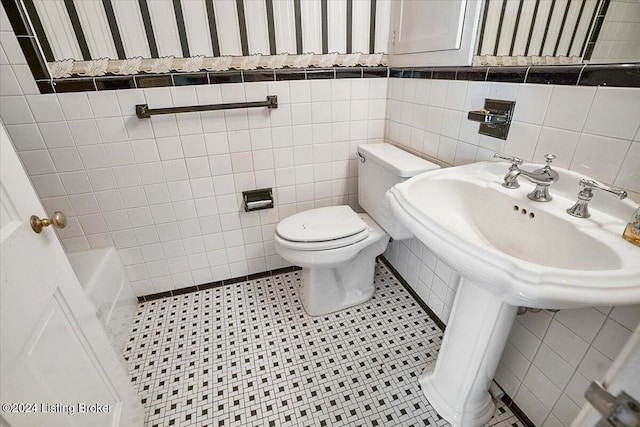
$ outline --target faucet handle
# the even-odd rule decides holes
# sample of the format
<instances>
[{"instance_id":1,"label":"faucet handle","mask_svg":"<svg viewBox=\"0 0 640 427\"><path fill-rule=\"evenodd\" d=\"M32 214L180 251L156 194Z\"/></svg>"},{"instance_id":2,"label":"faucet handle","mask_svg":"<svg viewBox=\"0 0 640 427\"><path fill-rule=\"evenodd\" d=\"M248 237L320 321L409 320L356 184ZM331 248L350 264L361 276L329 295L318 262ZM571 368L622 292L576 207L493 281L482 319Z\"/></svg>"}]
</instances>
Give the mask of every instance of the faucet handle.
<instances>
[{"instance_id":1,"label":"faucet handle","mask_svg":"<svg viewBox=\"0 0 640 427\"><path fill-rule=\"evenodd\" d=\"M621 200L627 197L626 191L622 190L614 190L611 188L603 186L592 180L582 179L579 183L581 187L585 187L578 193L578 200L574 205L565 211L570 215L580 218L590 218L590 213L588 207L589 202L593 196L593 189L599 189L613 194Z\"/></svg>"},{"instance_id":2,"label":"faucet handle","mask_svg":"<svg viewBox=\"0 0 640 427\"><path fill-rule=\"evenodd\" d=\"M553 154L547 154L543 157L545 157L547 166L550 166L552 162L557 156Z\"/></svg>"},{"instance_id":3,"label":"faucet handle","mask_svg":"<svg viewBox=\"0 0 640 427\"><path fill-rule=\"evenodd\" d=\"M615 190L609 187L602 186L595 181L586 179L582 179L579 183L585 189L581 191L587 192L591 197L593 189L597 189L605 191L615 196L621 200L625 199L627 196L627 192L623 190Z\"/></svg>"},{"instance_id":4,"label":"faucet handle","mask_svg":"<svg viewBox=\"0 0 640 427\"><path fill-rule=\"evenodd\" d=\"M495 153L493 157L497 159L500 159L505 160L511 162L512 166L512 167L517 166L519 166L523 164L523 160L517 157L508 156L504 154L500 153Z\"/></svg>"}]
</instances>

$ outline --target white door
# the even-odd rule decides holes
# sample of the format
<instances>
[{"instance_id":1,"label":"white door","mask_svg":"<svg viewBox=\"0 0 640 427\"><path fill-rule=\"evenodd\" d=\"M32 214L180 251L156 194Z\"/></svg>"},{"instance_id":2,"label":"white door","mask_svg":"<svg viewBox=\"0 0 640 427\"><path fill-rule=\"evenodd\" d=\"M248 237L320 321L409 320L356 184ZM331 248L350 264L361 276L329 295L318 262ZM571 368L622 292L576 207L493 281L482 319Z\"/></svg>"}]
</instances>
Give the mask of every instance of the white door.
<instances>
[{"instance_id":1,"label":"white door","mask_svg":"<svg viewBox=\"0 0 640 427\"><path fill-rule=\"evenodd\" d=\"M113 349L92 305L82 289L53 230L49 227L36 234L30 227L29 219L32 213L42 218L45 213L15 152L2 124L0 130L0 366L0 398L2 406L0 425L23 426L134 426L143 424L144 418L141 404L130 382L121 358Z\"/></svg>"}]
</instances>

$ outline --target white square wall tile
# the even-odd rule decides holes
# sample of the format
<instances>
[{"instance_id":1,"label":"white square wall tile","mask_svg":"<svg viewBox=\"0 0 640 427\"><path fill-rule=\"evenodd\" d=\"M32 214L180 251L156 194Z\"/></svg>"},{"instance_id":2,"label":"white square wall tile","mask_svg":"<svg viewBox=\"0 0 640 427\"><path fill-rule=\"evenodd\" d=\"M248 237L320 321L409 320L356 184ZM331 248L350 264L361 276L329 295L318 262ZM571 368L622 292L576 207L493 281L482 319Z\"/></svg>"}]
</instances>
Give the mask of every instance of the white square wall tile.
<instances>
[{"instance_id":1,"label":"white square wall tile","mask_svg":"<svg viewBox=\"0 0 640 427\"><path fill-rule=\"evenodd\" d=\"M77 172L63 173L59 174L62 183L68 195L69 194L76 194L92 192L92 188L87 175L86 171L79 171Z\"/></svg>"},{"instance_id":2,"label":"white square wall tile","mask_svg":"<svg viewBox=\"0 0 640 427\"><path fill-rule=\"evenodd\" d=\"M311 81L305 80L301 80L297 81L290 81L289 84L290 95L291 99L291 103L307 103L311 101Z\"/></svg>"},{"instance_id":3,"label":"white square wall tile","mask_svg":"<svg viewBox=\"0 0 640 427\"><path fill-rule=\"evenodd\" d=\"M155 139L144 139L142 140L131 141L131 145L136 163L141 163L152 162L160 160L160 159Z\"/></svg>"},{"instance_id":4,"label":"white square wall tile","mask_svg":"<svg viewBox=\"0 0 640 427\"><path fill-rule=\"evenodd\" d=\"M504 145L504 151L510 155L518 157L526 160L530 160L536 163L541 163L544 159L535 159L534 154L539 136L541 127L537 125L519 122L512 122L507 140Z\"/></svg>"},{"instance_id":5,"label":"white square wall tile","mask_svg":"<svg viewBox=\"0 0 640 427\"><path fill-rule=\"evenodd\" d=\"M11 66L7 65L0 65L0 92L3 96L12 95L23 95L23 93L19 83L13 71Z\"/></svg>"},{"instance_id":6,"label":"white square wall tile","mask_svg":"<svg viewBox=\"0 0 640 427\"><path fill-rule=\"evenodd\" d=\"M40 123L38 126L43 137L46 145L49 148L55 148L72 147L74 146L74 142L66 122L62 121L58 122Z\"/></svg>"},{"instance_id":7,"label":"white square wall tile","mask_svg":"<svg viewBox=\"0 0 640 427\"><path fill-rule=\"evenodd\" d=\"M135 106L141 104L147 103L143 89L130 89L126 90L117 90L116 95L120 110L123 116L135 116Z\"/></svg>"},{"instance_id":8,"label":"white square wall tile","mask_svg":"<svg viewBox=\"0 0 640 427\"><path fill-rule=\"evenodd\" d=\"M109 161L112 166L120 166L134 164L135 162L133 153L130 142L120 142L122 143L105 144L104 147L108 157Z\"/></svg>"},{"instance_id":9,"label":"white square wall tile","mask_svg":"<svg viewBox=\"0 0 640 427\"><path fill-rule=\"evenodd\" d=\"M513 401L525 412L530 420L537 426L541 426L548 415L550 411L539 401L533 393L523 386L518 391Z\"/></svg>"},{"instance_id":10,"label":"white square wall tile","mask_svg":"<svg viewBox=\"0 0 640 427\"><path fill-rule=\"evenodd\" d=\"M57 97L63 112L67 120L76 120L93 118L93 112L90 106L88 96L83 92L72 93L58 94Z\"/></svg>"},{"instance_id":11,"label":"white square wall tile","mask_svg":"<svg viewBox=\"0 0 640 427\"><path fill-rule=\"evenodd\" d=\"M581 131L585 123L592 102L596 92L596 88L588 87L562 86L554 86L544 120L544 125L559 128L577 131Z\"/></svg>"},{"instance_id":12,"label":"white square wall tile","mask_svg":"<svg viewBox=\"0 0 640 427\"><path fill-rule=\"evenodd\" d=\"M599 136L583 133L580 138L571 164L570 169L584 174L608 184L613 183L619 170L623 163L626 154L630 146L630 141Z\"/></svg>"},{"instance_id":13,"label":"white square wall tile","mask_svg":"<svg viewBox=\"0 0 640 427\"><path fill-rule=\"evenodd\" d=\"M91 145L87 146L82 146L77 148L83 163L85 169L92 169L109 167L110 166L106 152L103 145Z\"/></svg>"},{"instance_id":14,"label":"white square wall tile","mask_svg":"<svg viewBox=\"0 0 640 427\"><path fill-rule=\"evenodd\" d=\"M570 164L580 136L579 132L570 131L566 130L548 127L544 126L541 130L533 157L537 162L541 162L546 154L554 154L558 157L554 160L553 164L561 167L568 168Z\"/></svg>"},{"instance_id":15,"label":"white square wall tile","mask_svg":"<svg viewBox=\"0 0 640 427\"><path fill-rule=\"evenodd\" d=\"M164 160L179 159L184 157L180 137L168 137L164 138L157 138L157 145L160 157L160 159Z\"/></svg>"},{"instance_id":16,"label":"white square wall tile","mask_svg":"<svg viewBox=\"0 0 640 427\"><path fill-rule=\"evenodd\" d=\"M104 168L91 170L86 171L88 177L90 181L92 187L94 191L98 191L107 190L113 189L117 187L114 174L110 168Z\"/></svg>"},{"instance_id":17,"label":"white square wall tile","mask_svg":"<svg viewBox=\"0 0 640 427\"><path fill-rule=\"evenodd\" d=\"M616 186L640 193L640 141L632 143L614 182Z\"/></svg>"},{"instance_id":18,"label":"white square wall tile","mask_svg":"<svg viewBox=\"0 0 640 427\"><path fill-rule=\"evenodd\" d=\"M549 410L553 407L561 393L561 389L548 378L535 366L531 366L523 382L523 385L532 392L535 397Z\"/></svg>"},{"instance_id":19,"label":"white square wall tile","mask_svg":"<svg viewBox=\"0 0 640 427\"><path fill-rule=\"evenodd\" d=\"M124 141L128 140L128 135L126 129L125 124L122 117L114 117L110 118L100 118L96 120L101 137L103 142L117 142Z\"/></svg>"},{"instance_id":20,"label":"white square wall tile","mask_svg":"<svg viewBox=\"0 0 640 427\"><path fill-rule=\"evenodd\" d=\"M122 116L121 115L119 104L114 91L102 91L98 92L88 92L87 95L94 114L97 118Z\"/></svg>"},{"instance_id":21,"label":"white square wall tile","mask_svg":"<svg viewBox=\"0 0 640 427\"><path fill-rule=\"evenodd\" d=\"M591 307L586 308L562 310L555 314L555 320L560 322L587 342L591 342L602 326L606 319L606 316L597 310Z\"/></svg>"},{"instance_id":22,"label":"white square wall tile","mask_svg":"<svg viewBox=\"0 0 640 427\"><path fill-rule=\"evenodd\" d=\"M466 81L451 81L448 83L445 103L445 107L449 109L460 111L464 111L465 99L465 95L467 90L468 82Z\"/></svg>"},{"instance_id":23,"label":"white square wall tile","mask_svg":"<svg viewBox=\"0 0 640 427\"><path fill-rule=\"evenodd\" d=\"M57 174L47 174L45 175L39 175L31 177L31 180L40 198L51 197L64 196L66 195L65 190L59 177Z\"/></svg>"},{"instance_id":24,"label":"white square wall tile","mask_svg":"<svg viewBox=\"0 0 640 427\"><path fill-rule=\"evenodd\" d=\"M517 96L513 120L535 124L542 124L544 119L553 88L552 86L546 85L527 84L520 86Z\"/></svg>"},{"instance_id":25,"label":"white square wall tile","mask_svg":"<svg viewBox=\"0 0 640 427\"><path fill-rule=\"evenodd\" d=\"M584 132L612 137L628 139L632 139L640 125L640 88L621 88L599 87L596 93L584 126Z\"/></svg>"},{"instance_id":26,"label":"white square wall tile","mask_svg":"<svg viewBox=\"0 0 640 427\"><path fill-rule=\"evenodd\" d=\"M632 305L620 306L614 307L610 314L610 318L614 320L630 330L634 330L640 322L640 304Z\"/></svg>"},{"instance_id":27,"label":"white square wall tile","mask_svg":"<svg viewBox=\"0 0 640 427\"><path fill-rule=\"evenodd\" d=\"M543 342L572 366L578 366L590 345L558 321L552 321L544 338Z\"/></svg>"},{"instance_id":28,"label":"white square wall tile","mask_svg":"<svg viewBox=\"0 0 640 427\"><path fill-rule=\"evenodd\" d=\"M633 332L616 322L608 318L607 320L602 328L598 333L593 343L593 347L598 350L607 357L613 360L619 355L620 351L629 339Z\"/></svg>"},{"instance_id":29,"label":"white square wall tile","mask_svg":"<svg viewBox=\"0 0 640 427\"><path fill-rule=\"evenodd\" d=\"M570 365L549 347L543 343L540 347L532 363L552 382L558 387L563 390L570 380L575 368Z\"/></svg>"},{"instance_id":30,"label":"white square wall tile","mask_svg":"<svg viewBox=\"0 0 640 427\"><path fill-rule=\"evenodd\" d=\"M25 98L21 96L2 96L0 99L0 116L5 125L34 123L34 118L28 105Z\"/></svg>"},{"instance_id":31,"label":"white square wall tile","mask_svg":"<svg viewBox=\"0 0 640 427\"><path fill-rule=\"evenodd\" d=\"M76 121L68 121L67 123L71 132L74 141L77 146L86 145L98 144L102 142L100 134L95 120L78 120Z\"/></svg>"},{"instance_id":32,"label":"white square wall tile","mask_svg":"<svg viewBox=\"0 0 640 427\"><path fill-rule=\"evenodd\" d=\"M589 380L601 380L611 365L613 361L593 347L591 347L586 353L582 361L578 367L578 372Z\"/></svg>"},{"instance_id":33,"label":"white square wall tile","mask_svg":"<svg viewBox=\"0 0 640 427\"><path fill-rule=\"evenodd\" d=\"M17 151L21 151L43 149L45 148L44 140L37 125L35 124L24 124L20 125L9 125L5 127Z\"/></svg>"},{"instance_id":34,"label":"white square wall tile","mask_svg":"<svg viewBox=\"0 0 640 427\"><path fill-rule=\"evenodd\" d=\"M42 95L30 95L26 97L27 101L35 119L38 122L50 122L61 121L65 119L62 109L55 94L44 94Z\"/></svg>"},{"instance_id":35,"label":"white square wall tile","mask_svg":"<svg viewBox=\"0 0 640 427\"><path fill-rule=\"evenodd\" d=\"M58 172L67 172L83 170L84 168L83 164L81 160L77 148L58 148L49 150L49 152Z\"/></svg>"},{"instance_id":36,"label":"white square wall tile","mask_svg":"<svg viewBox=\"0 0 640 427\"><path fill-rule=\"evenodd\" d=\"M100 207L99 209L98 203L94 194L89 193L82 194L70 195L69 198L76 214L79 215L85 215L96 214L100 212Z\"/></svg>"}]
</instances>

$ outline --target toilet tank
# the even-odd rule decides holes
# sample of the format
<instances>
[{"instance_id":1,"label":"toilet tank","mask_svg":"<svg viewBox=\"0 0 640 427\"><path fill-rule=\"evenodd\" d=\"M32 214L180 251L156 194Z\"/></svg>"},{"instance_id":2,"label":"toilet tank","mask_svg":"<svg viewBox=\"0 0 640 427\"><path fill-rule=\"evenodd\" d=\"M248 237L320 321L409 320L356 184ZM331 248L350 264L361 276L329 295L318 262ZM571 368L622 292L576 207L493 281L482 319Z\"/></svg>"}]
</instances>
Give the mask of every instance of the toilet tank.
<instances>
[{"instance_id":1,"label":"toilet tank","mask_svg":"<svg viewBox=\"0 0 640 427\"><path fill-rule=\"evenodd\" d=\"M357 150L360 155L360 160L358 164L358 201L360 206L392 237L397 240L408 239L414 237L397 219L386 199L385 194L394 185L423 172L440 169L440 166L421 158L390 144L384 143L359 145Z\"/></svg>"}]
</instances>

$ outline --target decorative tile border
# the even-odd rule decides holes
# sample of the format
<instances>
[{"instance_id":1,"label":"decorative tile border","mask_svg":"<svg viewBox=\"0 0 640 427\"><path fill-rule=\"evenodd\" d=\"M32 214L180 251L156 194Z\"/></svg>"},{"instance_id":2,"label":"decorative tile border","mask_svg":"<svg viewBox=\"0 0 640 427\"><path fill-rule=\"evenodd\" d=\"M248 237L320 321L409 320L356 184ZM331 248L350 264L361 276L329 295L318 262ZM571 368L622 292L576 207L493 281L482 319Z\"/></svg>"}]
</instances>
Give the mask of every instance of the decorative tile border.
<instances>
[{"instance_id":1,"label":"decorative tile border","mask_svg":"<svg viewBox=\"0 0 640 427\"><path fill-rule=\"evenodd\" d=\"M354 78L387 78L389 71L387 66L381 67L348 67L291 69L263 70L239 70L211 72L152 74L139 74L132 76L103 76L90 78L84 77L72 77L60 79L42 79L36 81L42 93L58 93L145 88L232 83L265 82L296 80L333 79Z\"/></svg>"},{"instance_id":2,"label":"decorative tile border","mask_svg":"<svg viewBox=\"0 0 640 427\"><path fill-rule=\"evenodd\" d=\"M482 81L536 84L627 87L640 87L640 63L629 63L627 64L581 65L554 65L475 67L436 67L390 68L389 76L399 78L445 79L450 80Z\"/></svg>"},{"instance_id":3,"label":"decorative tile border","mask_svg":"<svg viewBox=\"0 0 640 427\"><path fill-rule=\"evenodd\" d=\"M612 65L585 65L510 67L460 67L400 68L376 67L346 67L263 70L240 70L213 72L154 74L140 74L133 76L74 77L61 79L44 79L36 81L42 93L57 93L110 90L212 84L328 79L357 78L384 78L388 77L519 83L590 86L633 87L640 87L640 63Z\"/></svg>"}]
</instances>

